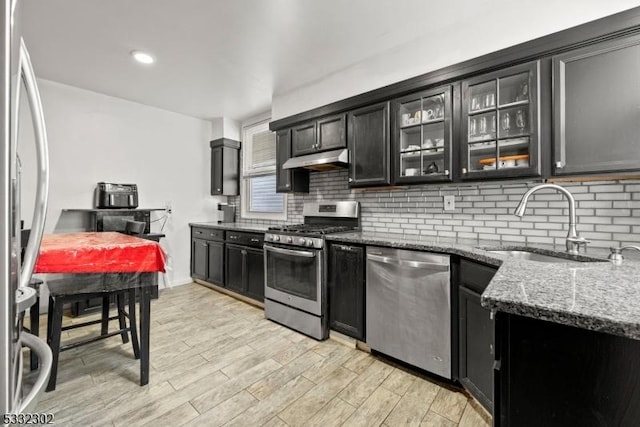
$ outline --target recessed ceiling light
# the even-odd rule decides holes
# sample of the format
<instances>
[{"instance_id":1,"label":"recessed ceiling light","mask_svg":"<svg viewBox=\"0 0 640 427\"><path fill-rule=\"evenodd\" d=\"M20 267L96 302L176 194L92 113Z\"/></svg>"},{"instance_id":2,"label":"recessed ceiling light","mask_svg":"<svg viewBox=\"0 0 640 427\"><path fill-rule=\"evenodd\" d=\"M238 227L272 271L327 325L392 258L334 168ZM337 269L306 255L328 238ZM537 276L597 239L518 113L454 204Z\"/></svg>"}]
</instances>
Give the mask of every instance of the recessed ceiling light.
<instances>
[{"instance_id":1,"label":"recessed ceiling light","mask_svg":"<svg viewBox=\"0 0 640 427\"><path fill-rule=\"evenodd\" d=\"M155 62L155 58L151 55L148 53L140 51L135 50L130 52L134 59L139 62L145 64L151 64Z\"/></svg>"}]
</instances>

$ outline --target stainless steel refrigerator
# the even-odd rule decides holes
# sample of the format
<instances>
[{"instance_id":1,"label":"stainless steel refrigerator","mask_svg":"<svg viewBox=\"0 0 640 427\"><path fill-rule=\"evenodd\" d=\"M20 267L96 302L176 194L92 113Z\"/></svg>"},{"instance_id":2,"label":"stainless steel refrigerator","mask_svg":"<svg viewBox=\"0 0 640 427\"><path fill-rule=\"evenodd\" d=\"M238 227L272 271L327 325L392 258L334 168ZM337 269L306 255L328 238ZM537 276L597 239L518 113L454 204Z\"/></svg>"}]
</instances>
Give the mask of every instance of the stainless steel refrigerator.
<instances>
[{"instance_id":1,"label":"stainless steel refrigerator","mask_svg":"<svg viewBox=\"0 0 640 427\"><path fill-rule=\"evenodd\" d=\"M47 206L48 184L48 159L46 133L41 103L30 59L21 36L19 0L0 0L0 215L0 414L3 424L8 422L4 414L18 414L32 411L47 382L51 366L51 351L44 341L22 330L22 319L24 312L36 301L36 293L29 285L43 233ZM31 223L31 232L22 257L20 199L20 162L17 154L20 141L18 133L19 107L21 102L28 102L36 143L37 183L34 213ZM27 382L23 376L23 355L25 346L36 353L40 359L40 370Z\"/></svg>"}]
</instances>

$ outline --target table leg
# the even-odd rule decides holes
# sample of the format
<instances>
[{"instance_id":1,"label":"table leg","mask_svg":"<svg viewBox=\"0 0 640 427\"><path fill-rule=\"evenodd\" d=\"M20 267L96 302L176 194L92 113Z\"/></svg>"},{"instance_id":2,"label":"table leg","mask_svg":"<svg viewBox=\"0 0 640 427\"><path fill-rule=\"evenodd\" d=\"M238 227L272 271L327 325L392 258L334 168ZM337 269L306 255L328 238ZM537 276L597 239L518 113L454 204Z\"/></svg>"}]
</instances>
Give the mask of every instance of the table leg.
<instances>
[{"instance_id":1,"label":"table leg","mask_svg":"<svg viewBox=\"0 0 640 427\"><path fill-rule=\"evenodd\" d=\"M38 295L35 303L31 306L30 311L30 331L34 336L39 336L39 318L40 314L39 307L39 290ZM38 369L38 363L39 363L37 355L32 351L30 351L30 370L33 371Z\"/></svg>"},{"instance_id":2,"label":"table leg","mask_svg":"<svg viewBox=\"0 0 640 427\"><path fill-rule=\"evenodd\" d=\"M140 369L140 385L143 386L149 383L149 349L150 341L149 337L150 333L150 306L151 286L144 286L140 288Z\"/></svg>"}]
</instances>

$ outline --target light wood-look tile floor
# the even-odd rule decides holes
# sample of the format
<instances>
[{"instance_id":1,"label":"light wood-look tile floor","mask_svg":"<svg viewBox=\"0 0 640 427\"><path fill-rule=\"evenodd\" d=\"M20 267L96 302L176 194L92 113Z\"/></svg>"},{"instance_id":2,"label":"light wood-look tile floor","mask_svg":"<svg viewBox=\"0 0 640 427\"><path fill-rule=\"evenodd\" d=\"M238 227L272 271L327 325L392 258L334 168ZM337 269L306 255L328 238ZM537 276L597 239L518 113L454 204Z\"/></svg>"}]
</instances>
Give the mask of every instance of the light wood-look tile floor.
<instances>
[{"instance_id":1,"label":"light wood-look tile floor","mask_svg":"<svg viewBox=\"0 0 640 427\"><path fill-rule=\"evenodd\" d=\"M152 301L151 354L150 384L144 387L139 386L139 362L134 360L131 345L123 343L116 337L61 353L57 389L44 395L34 412L53 412L57 425L100 426L218 426L222 425L245 426L377 426L489 426L490 419L477 403L458 391L396 366L382 359L332 340L319 342L265 319L262 310L200 285L189 284L160 292L160 299ZM99 330L97 326L65 331L62 342ZM79 320L65 318L65 322L72 323ZM41 324L46 326L46 316L42 316Z\"/></svg>"}]
</instances>

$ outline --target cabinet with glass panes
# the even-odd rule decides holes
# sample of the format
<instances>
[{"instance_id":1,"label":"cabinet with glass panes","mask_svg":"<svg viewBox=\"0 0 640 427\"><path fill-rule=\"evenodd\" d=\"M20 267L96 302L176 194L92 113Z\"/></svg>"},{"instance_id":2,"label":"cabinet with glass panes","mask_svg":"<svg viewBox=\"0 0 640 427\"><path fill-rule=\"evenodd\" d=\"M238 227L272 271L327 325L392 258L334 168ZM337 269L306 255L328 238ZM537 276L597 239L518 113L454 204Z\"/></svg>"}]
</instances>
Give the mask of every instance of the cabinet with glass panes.
<instances>
[{"instance_id":1,"label":"cabinet with glass panes","mask_svg":"<svg viewBox=\"0 0 640 427\"><path fill-rule=\"evenodd\" d=\"M444 181L451 181L451 112L452 86L447 85L403 97L393 101L393 157L395 174L394 183L410 183Z\"/></svg>"},{"instance_id":2,"label":"cabinet with glass panes","mask_svg":"<svg viewBox=\"0 0 640 427\"><path fill-rule=\"evenodd\" d=\"M467 79L462 82L461 165L461 179L471 179L499 177L539 176L538 86L539 65L538 61Z\"/></svg>"}]
</instances>

